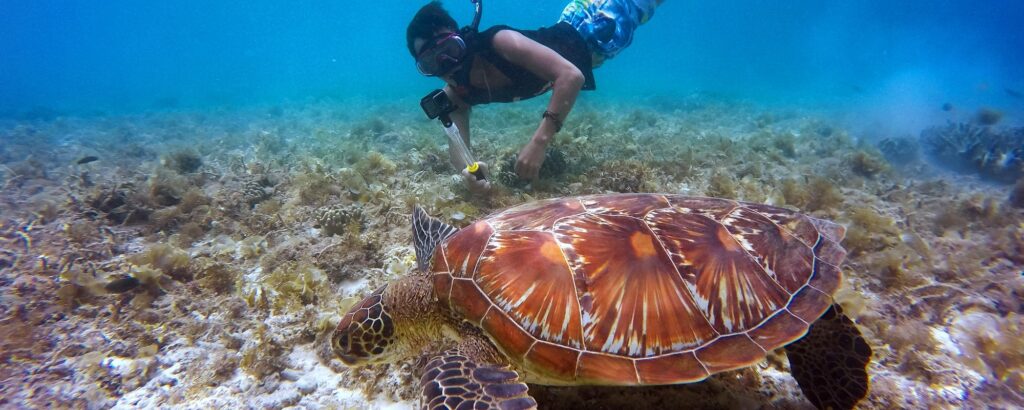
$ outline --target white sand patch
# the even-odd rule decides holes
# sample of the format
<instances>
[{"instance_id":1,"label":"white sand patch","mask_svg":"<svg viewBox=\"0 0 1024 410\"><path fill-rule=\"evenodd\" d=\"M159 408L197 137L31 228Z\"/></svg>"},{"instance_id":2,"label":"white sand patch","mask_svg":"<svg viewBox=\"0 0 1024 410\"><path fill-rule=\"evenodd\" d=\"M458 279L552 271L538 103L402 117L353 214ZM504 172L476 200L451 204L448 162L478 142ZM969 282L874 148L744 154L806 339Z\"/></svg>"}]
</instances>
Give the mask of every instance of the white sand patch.
<instances>
[{"instance_id":1,"label":"white sand patch","mask_svg":"<svg viewBox=\"0 0 1024 410\"><path fill-rule=\"evenodd\" d=\"M187 373L191 366L203 364L202 358L226 347L218 344L203 344L203 346L174 346L166 350L159 358L161 366L156 375L143 386L122 396L114 405L114 409L155 408L204 409L215 408L279 408L293 406L306 409L337 408L412 409L416 403L392 401L378 398L368 400L359 386L346 385L346 380L319 361L312 344L296 345L287 357L288 369L259 381L239 368L230 379L214 387L206 388L192 397L184 392L187 388ZM134 360L121 358L106 358L103 363L115 369L130 369ZM386 382L395 384L399 380L393 377Z\"/></svg>"},{"instance_id":2,"label":"white sand patch","mask_svg":"<svg viewBox=\"0 0 1024 410\"><path fill-rule=\"evenodd\" d=\"M960 355L962 352L953 341L950 336L950 334L941 328L932 328L930 329L932 337L938 344L941 349L955 355Z\"/></svg>"}]
</instances>

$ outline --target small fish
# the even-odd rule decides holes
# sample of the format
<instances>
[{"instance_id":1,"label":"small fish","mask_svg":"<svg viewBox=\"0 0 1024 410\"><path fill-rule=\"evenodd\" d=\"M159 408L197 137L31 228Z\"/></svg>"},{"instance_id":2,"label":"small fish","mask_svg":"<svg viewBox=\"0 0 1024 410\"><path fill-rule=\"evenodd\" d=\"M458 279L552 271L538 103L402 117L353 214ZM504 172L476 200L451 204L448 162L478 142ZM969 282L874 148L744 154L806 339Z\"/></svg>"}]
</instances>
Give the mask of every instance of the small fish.
<instances>
[{"instance_id":1,"label":"small fish","mask_svg":"<svg viewBox=\"0 0 1024 410\"><path fill-rule=\"evenodd\" d=\"M96 156L86 156L77 161L77 164L85 164L93 162L98 160L99 158Z\"/></svg>"},{"instance_id":2,"label":"small fish","mask_svg":"<svg viewBox=\"0 0 1024 410\"><path fill-rule=\"evenodd\" d=\"M140 282L138 279L130 275L122 275L122 276L109 282L104 288L109 292L114 293L125 293L139 286Z\"/></svg>"},{"instance_id":3,"label":"small fish","mask_svg":"<svg viewBox=\"0 0 1024 410\"><path fill-rule=\"evenodd\" d=\"M952 103L947 102L942 105L942 110L948 112L953 111L955 107L954 107Z\"/></svg>"},{"instance_id":4,"label":"small fish","mask_svg":"<svg viewBox=\"0 0 1024 410\"><path fill-rule=\"evenodd\" d=\"M1019 91L1009 88L1004 88L1005 93L1011 97L1018 99L1024 99L1024 94Z\"/></svg>"}]
</instances>

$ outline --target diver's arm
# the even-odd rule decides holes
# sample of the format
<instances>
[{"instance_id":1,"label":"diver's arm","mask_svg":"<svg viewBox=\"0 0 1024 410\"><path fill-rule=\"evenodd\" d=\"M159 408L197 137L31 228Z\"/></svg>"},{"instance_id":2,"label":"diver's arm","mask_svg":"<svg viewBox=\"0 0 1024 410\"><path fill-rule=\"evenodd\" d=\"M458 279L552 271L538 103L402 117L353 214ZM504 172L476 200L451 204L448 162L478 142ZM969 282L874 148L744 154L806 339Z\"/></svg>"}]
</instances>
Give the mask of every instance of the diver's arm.
<instances>
[{"instance_id":1,"label":"diver's arm","mask_svg":"<svg viewBox=\"0 0 1024 410\"><path fill-rule=\"evenodd\" d=\"M516 170L520 177L528 179L535 179L543 162L546 147L567 117L573 107L584 82L584 76L577 67L553 50L512 30L502 30L495 34L493 41L493 48L509 61L515 62L541 78L552 82L552 95L546 110L557 116L557 121L544 116L531 139L520 151L516 166Z\"/></svg>"}]
</instances>

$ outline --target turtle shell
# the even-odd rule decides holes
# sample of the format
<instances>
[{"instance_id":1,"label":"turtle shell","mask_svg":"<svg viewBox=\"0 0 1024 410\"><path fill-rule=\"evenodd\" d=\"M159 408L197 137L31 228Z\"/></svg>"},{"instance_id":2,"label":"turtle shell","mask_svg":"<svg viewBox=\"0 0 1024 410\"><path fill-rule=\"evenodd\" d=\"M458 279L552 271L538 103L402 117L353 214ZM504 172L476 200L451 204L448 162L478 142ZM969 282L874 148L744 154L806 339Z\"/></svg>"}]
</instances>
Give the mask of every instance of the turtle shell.
<instances>
[{"instance_id":1,"label":"turtle shell","mask_svg":"<svg viewBox=\"0 0 1024 410\"><path fill-rule=\"evenodd\" d=\"M650 194L618 194L554 199L531 203L496 213L461 230L436 248L431 268L438 300L456 316L480 327L507 357L539 382L557 384L594 384L617 385L669 384L699 381L714 373L747 366L762 360L768 352L800 338L830 305L841 280L840 265L846 253L838 244L845 232L841 226L781 208L722 199Z\"/></svg>"}]
</instances>

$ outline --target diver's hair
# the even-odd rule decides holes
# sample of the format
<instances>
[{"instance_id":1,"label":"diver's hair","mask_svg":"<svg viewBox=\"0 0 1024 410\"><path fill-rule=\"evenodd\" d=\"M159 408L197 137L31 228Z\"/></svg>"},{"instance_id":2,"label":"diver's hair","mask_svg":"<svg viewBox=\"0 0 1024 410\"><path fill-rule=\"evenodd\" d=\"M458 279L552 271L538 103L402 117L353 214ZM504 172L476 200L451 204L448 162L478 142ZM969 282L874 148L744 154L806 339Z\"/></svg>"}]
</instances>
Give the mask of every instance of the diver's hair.
<instances>
[{"instance_id":1,"label":"diver's hair","mask_svg":"<svg viewBox=\"0 0 1024 410\"><path fill-rule=\"evenodd\" d=\"M412 19L407 29L407 45L410 53L415 59L416 53L414 44L416 38L430 39L434 37L435 32L439 29L449 29L453 31L457 31L458 27L456 22L442 6L440 1L432 1L421 8Z\"/></svg>"}]
</instances>

